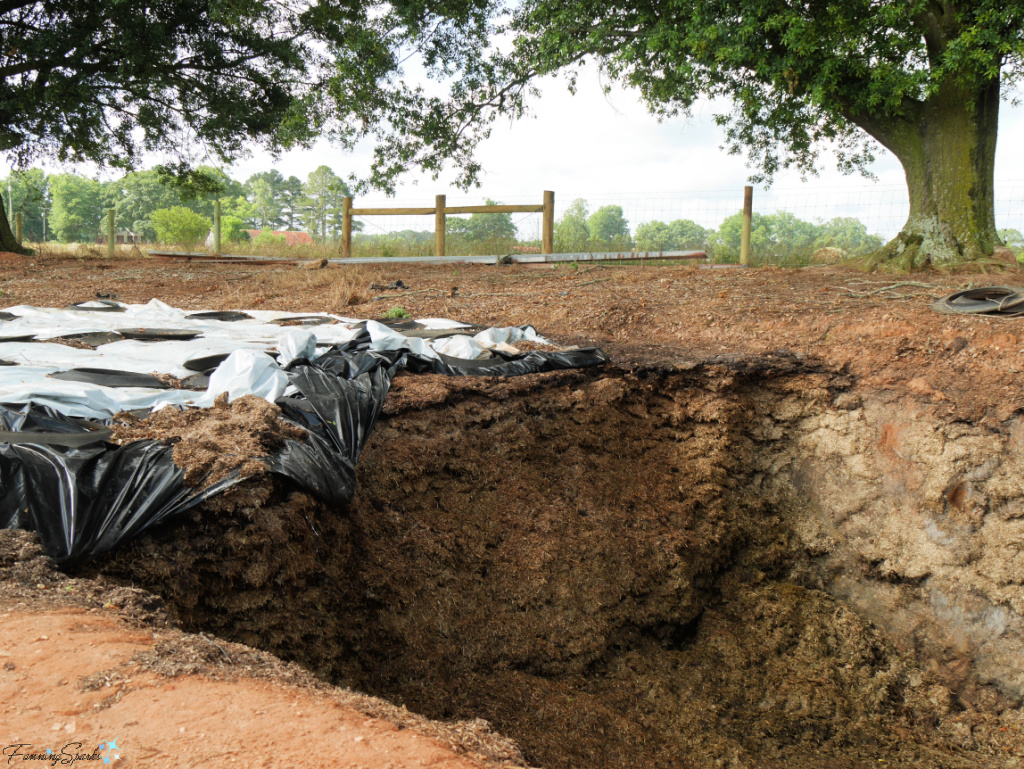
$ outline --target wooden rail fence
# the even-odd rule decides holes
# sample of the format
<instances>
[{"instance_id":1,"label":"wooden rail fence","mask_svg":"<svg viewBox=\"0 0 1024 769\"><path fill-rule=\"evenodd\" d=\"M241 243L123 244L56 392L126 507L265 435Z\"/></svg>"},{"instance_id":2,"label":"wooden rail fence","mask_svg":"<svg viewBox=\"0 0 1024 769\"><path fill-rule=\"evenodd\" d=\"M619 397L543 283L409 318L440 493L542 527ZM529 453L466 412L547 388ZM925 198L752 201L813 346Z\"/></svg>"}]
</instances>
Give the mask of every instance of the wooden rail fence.
<instances>
[{"instance_id":1,"label":"wooden rail fence","mask_svg":"<svg viewBox=\"0 0 1024 769\"><path fill-rule=\"evenodd\" d=\"M446 195L436 195L434 207L378 207L354 208L352 196L343 198L342 213L342 259L351 259L352 216L393 215L435 215L435 257L445 257L446 216L452 214L543 213L541 255L553 255L554 204L555 196L554 191L543 191L543 203L536 205L498 205L446 206ZM747 185L744 190L743 220L741 237L740 264L746 267L750 262L753 188ZM214 202L213 241L213 253L218 256L221 251L221 213L219 200ZM108 255L113 257L114 235L114 209L109 209L106 223ZM674 252L664 252L653 258L692 258L705 255L704 251ZM641 256L637 254L605 254L604 258L628 259L633 258L652 258L648 252ZM204 254L177 254L159 251L160 256L175 257L201 258ZM17 238L21 240L21 213L17 218ZM263 261L263 257L251 257Z\"/></svg>"},{"instance_id":2,"label":"wooden rail fence","mask_svg":"<svg viewBox=\"0 0 1024 769\"><path fill-rule=\"evenodd\" d=\"M343 198L342 217L342 258L351 258L352 216L390 215L435 215L435 241L434 256L445 257L446 215L464 214L543 213L541 254L553 254L554 204L554 191L544 191L542 205L498 205L446 206L446 195L436 195L434 207L412 208L393 207L389 208L353 208L353 198L347 197Z\"/></svg>"}]
</instances>

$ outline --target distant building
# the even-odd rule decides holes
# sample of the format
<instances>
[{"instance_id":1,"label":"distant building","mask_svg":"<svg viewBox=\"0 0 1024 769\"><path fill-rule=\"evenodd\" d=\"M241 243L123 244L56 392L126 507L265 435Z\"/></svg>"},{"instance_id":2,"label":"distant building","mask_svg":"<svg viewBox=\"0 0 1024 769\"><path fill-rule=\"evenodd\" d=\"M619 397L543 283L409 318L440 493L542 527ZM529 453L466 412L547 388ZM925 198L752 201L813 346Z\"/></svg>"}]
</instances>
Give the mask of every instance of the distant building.
<instances>
[{"instance_id":1,"label":"distant building","mask_svg":"<svg viewBox=\"0 0 1024 769\"><path fill-rule=\"evenodd\" d=\"M147 242L143 236L132 232L126 229L115 231L114 237L114 241L116 245L131 244L139 244ZM107 240L104 224L97 236L96 244L106 244Z\"/></svg>"},{"instance_id":2,"label":"distant building","mask_svg":"<svg viewBox=\"0 0 1024 769\"><path fill-rule=\"evenodd\" d=\"M310 245L316 244L312 237L308 232L300 231L292 231L269 231L275 236L281 236L285 238L285 245L289 246ZM243 231L249 234L250 239L254 239L258 237L262 234L263 230L256 230L251 229ZM205 242L206 247L212 247L214 242L213 233L211 229Z\"/></svg>"},{"instance_id":3,"label":"distant building","mask_svg":"<svg viewBox=\"0 0 1024 769\"><path fill-rule=\"evenodd\" d=\"M289 246L310 245L314 245L315 243L312 237L308 232L302 231L289 231L270 231L273 236L285 237L285 245ZM263 231L259 230L246 230L251 239L255 239L261 235Z\"/></svg>"}]
</instances>

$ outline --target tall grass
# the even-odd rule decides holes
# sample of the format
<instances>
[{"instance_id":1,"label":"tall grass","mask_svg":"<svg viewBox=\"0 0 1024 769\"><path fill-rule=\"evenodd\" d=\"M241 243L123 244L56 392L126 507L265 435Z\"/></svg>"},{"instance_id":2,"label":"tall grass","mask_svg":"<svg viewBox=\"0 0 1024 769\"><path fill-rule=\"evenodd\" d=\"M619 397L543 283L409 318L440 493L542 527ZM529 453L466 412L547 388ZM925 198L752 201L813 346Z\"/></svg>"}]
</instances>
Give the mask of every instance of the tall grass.
<instances>
[{"instance_id":1,"label":"tall grass","mask_svg":"<svg viewBox=\"0 0 1024 769\"><path fill-rule=\"evenodd\" d=\"M77 260L107 258L108 253L106 244L84 243L62 243L54 241L43 243L24 242L24 246L33 251L32 259L51 260ZM137 258L144 255L138 248L131 244L116 244L114 250L114 260L125 260Z\"/></svg>"}]
</instances>

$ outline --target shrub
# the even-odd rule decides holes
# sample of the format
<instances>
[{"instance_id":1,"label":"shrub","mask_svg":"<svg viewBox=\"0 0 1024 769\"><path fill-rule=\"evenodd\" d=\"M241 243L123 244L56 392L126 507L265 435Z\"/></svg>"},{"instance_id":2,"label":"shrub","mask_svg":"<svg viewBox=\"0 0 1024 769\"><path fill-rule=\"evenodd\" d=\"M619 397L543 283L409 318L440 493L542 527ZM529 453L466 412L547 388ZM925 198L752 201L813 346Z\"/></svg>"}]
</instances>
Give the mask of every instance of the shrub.
<instances>
[{"instance_id":1,"label":"shrub","mask_svg":"<svg viewBox=\"0 0 1024 769\"><path fill-rule=\"evenodd\" d=\"M221 231L223 241L230 243L238 243L250 241L250 234L246 231L244 220L240 217L228 215L221 218Z\"/></svg>"},{"instance_id":2,"label":"shrub","mask_svg":"<svg viewBox=\"0 0 1024 769\"><path fill-rule=\"evenodd\" d=\"M257 246L266 246L281 245L285 244L287 239L284 235L276 235L271 231L267 229L263 229L258 236L252 239L252 243Z\"/></svg>"},{"instance_id":3,"label":"shrub","mask_svg":"<svg viewBox=\"0 0 1024 769\"><path fill-rule=\"evenodd\" d=\"M210 220L183 206L177 206L169 208L156 210L150 216L150 222L160 242L180 244L187 247L192 246L204 241L210 231L211 225Z\"/></svg>"}]
</instances>

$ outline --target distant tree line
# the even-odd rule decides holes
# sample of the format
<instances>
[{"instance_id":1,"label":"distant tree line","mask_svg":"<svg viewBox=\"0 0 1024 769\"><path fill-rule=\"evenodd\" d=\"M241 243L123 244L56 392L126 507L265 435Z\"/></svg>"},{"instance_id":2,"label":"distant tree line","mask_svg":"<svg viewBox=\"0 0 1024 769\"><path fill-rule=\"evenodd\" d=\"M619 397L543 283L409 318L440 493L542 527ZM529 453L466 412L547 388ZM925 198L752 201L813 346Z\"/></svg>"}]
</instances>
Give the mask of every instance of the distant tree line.
<instances>
[{"instance_id":1,"label":"distant tree line","mask_svg":"<svg viewBox=\"0 0 1024 769\"><path fill-rule=\"evenodd\" d=\"M520 245L517 228L510 213L472 214L468 217L450 216L446 218L446 251L450 254L502 254L511 252ZM353 244L359 252L391 256L417 252L424 254L432 252L435 235L433 231L420 231L408 229L377 234L354 235ZM484 205L501 205L498 201L486 199Z\"/></svg>"},{"instance_id":2,"label":"distant tree line","mask_svg":"<svg viewBox=\"0 0 1024 769\"><path fill-rule=\"evenodd\" d=\"M573 201L554 225L554 249L556 253L574 253L620 251L673 251L706 250L716 262L738 262L742 227L742 216L739 212L726 218L716 230L687 219L678 219L670 222L648 221L632 230L621 205L604 205L591 212L586 199ZM754 214L752 220L752 250L760 262L805 262L822 248L836 249L832 257L857 257L873 252L885 243L880 236L869 233L865 225L855 218L841 217L816 223L803 220L788 212L781 211L771 214ZM540 241L519 239L511 214L475 214L470 217L451 217L447 218L446 247L451 254L498 254L527 250L540 250ZM357 235L352 242L365 254L395 255L413 253L429 253L433 246L434 232L426 230L406 230L399 232ZM1012 231L1005 231L1004 239L1013 240Z\"/></svg>"},{"instance_id":3,"label":"distant tree line","mask_svg":"<svg viewBox=\"0 0 1024 769\"><path fill-rule=\"evenodd\" d=\"M742 228L742 213L737 213L725 219L717 230L706 228L689 219L678 219L667 223L656 220L639 224L632 233L621 206L607 204L590 213L586 200L578 199L573 202L555 226L554 239L556 252L563 253L624 250L649 251L672 251L705 250L718 262L738 261ZM842 217L818 223L805 221L788 212L781 211L771 214L753 214L750 246L760 261L804 259L825 247L838 249L847 257L861 256L880 248L884 242L881 237L868 232L866 226L857 219Z\"/></svg>"},{"instance_id":4,"label":"distant tree line","mask_svg":"<svg viewBox=\"0 0 1024 769\"><path fill-rule=\"evenodd\" d=\"M221 200L222 238L229 243L249 239L246 230L299 230L309 232L315 239L328 240L341 236L342 199L350 194L347 184L324 164L303 180L295 176L286 177L275 169L255 174L243 182L233 179L220 168L200 167L198 171L205 179L185 192L157 170L134 171L117 180L103 181L69 173L46 175L40 168L13 173L0 182L0 188L10 191L11 214L22 214L24 241L42 242L45 214L46 240L65 242L94 242L102 233L108 208L115 209L115 229L127 231L146 241L193 243L205 239L211 227L215 200Z\"/></svg>"},{"instance_id":5,"label":"distant tree line","mask_svg":"<svg viewBox=\"0 0 1024 769\"><path fill-rule=\"evenodd\" d=\"M248 240L247 230L262 230L257 242L272 242L271 230L305 230L321 243L341 237L343 198L351 193L346 183L327 166L320 166L303 181L295 176L286 177L275 169L258 173L241 182L216 167L201 167L207 193L183 193L156 170L134 172L114 181L101 181L74 174L45 175L39 168L12 174L0 182L4 190L9 188L13 214L22 213L25 241L41 242L44 212L48 239L66 242L92 242L98 238L108 208L115 208L115 229L130 231L146 241L193 243L203 240L210 230L215 199L221 201L223 238L227 243ZM717 262L738 260L743 217L739 212L726 218L717 229L706 228L691 220L649 221L631 228L621 205L604 205L591 212L586 199L574 200L554 225L555 252L707 250ZM847 258L871 253L883 245L883 238L871 233L857 218L841 217L813 223L783 211L752 215L752 250L759 261L805 260L822 248L838 249ZM446 242L450 253L507 253L517 250L539 250L540 242L520 238L511 214L476 214L447 219ZM356 220L354 243L364 253L428 253L433 247L434 232L410 230L369 235L357 233L361 226ZM1016 230L1004 230L1001 237L1016 250L1024 249L1024 240Z\"/></svg>"}]
</instances>

